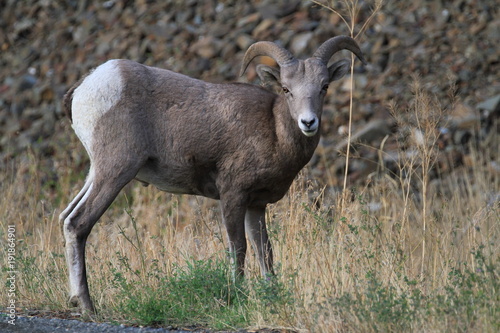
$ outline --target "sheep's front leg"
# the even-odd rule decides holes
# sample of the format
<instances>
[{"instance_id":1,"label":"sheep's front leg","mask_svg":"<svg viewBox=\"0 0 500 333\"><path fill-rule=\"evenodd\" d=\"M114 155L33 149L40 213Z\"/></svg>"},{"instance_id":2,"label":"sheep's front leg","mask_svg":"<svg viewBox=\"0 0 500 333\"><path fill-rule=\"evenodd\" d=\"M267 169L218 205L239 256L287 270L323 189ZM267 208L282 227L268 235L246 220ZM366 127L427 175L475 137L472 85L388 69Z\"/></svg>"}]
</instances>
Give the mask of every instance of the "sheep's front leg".
<instances>
[{"instance_id":1,"label":"sheep's front leg","mask_svg":"<svg viewBox=\"0 0 500 333\"><path fill-rule=\"evenodd\" d=\"M229 251L232 263L234 266L235 272L235 276L244 276L244 265L247 247L245 232L245 225L244 221L246 208L243 201L234 196L229 196L225 199L221 198L221 208L223 220L227 232L229 244Z\"/></svg>"},{"instance_id":2,"label":"sheep's front leg","mask_svg":"<svg viewBox=\"0 0 500 333\"><path fill-rule=\"evenodd\" d=\"M274 274L273 267L273 255L271 243L270 243L266 227L265 214L265 205L260 207L248 207L245 217L245 228L248 235L257 254L261 269L262 276L269 274Z\"/></svg>"}]
</instances>

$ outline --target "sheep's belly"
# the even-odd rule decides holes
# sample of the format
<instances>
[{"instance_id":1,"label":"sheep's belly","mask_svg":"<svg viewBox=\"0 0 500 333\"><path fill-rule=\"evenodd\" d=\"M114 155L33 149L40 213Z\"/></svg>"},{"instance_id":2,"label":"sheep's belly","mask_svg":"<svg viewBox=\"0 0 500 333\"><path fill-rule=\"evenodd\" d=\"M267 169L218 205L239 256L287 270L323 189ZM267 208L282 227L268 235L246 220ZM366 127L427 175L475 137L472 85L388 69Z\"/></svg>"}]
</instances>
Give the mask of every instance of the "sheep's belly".
<instances>
[{"instance_id":1,"label":"sheep's belly","mask_svg":"<svg viewBox=\"0 0 500 333\"><path fill-rule=\"evenodd\" d=\"M178 194L194 194L192 188L180 180L175 181L171 181L160 177L156 177L150 174L139 172L135 178L139 181L145 185L151 184L158 188L159 190L171 193Z\"/></svg>"},{"instance_id":2,"label":"sheep's belly","mask_svg":"<svg viewBox=\"0 0 500 333\"><path fill-rule=\"evenodd\" d=\"M160 174L153 172L146 168L142 168L135 177L135 179L141 182L145 185L152 184L160 190L163 191L176 194L186 194L199 195L215 199L219 199L220 197L219 192L214 182L208 179L197 179L197 177L192 177L185 175L166 176L164 173Z\"/></svg>"}]
</instances>

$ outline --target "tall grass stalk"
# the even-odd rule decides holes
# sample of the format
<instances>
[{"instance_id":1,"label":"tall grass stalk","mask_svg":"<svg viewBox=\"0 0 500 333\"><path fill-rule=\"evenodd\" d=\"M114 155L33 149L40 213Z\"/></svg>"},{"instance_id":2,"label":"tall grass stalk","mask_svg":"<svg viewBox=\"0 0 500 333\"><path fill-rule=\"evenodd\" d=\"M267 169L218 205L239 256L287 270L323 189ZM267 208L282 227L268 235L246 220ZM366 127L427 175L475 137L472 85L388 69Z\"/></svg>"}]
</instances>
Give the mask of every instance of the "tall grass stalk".
<instances>
[{"instance_id":1,"label":"tall grass stalk","mask_svg":"<svg viewBox=\"0 0 500 333\"><path fill-rule=\"evenodd\" d=\"M374 6L371 14L363 24L360 30L356 33L355 31L357 19L361 7L358 0L345 0L340 2L346 7L346 14L343 14L335 8L335 1L322 1L312 0L312 2L322 7L327 9L339 17L348 29L352 39L357 39L367 27L372 19L381 8L382 8L383 0L378 0L374 1ZM349 114L347 138L346 163L345 166L343 184L343 193L341 205L341 210L344 210L346 199L349 195L347 191L347 184L349 164L352 132L353 96L354 88L354 70L355 56L351 53L351 60L350 77L349 81L350 87Z\"/></svg>"},{"instance_id":2,"label":"tall grass stalk","mask_svg":"<svg viewBox=\"0 0 500 333\"><path fill-rule=\"evenodd\" d=\"M396 120L399 127L410 131L404 141L400 143L401 148L407 146L412 148L406 151L400 150L400 180L405 199L403 218L404 224L407 219L406 214L411 185L415 183L412 178L416 178L419 183L418 187L421 193L421 224L422 228L420 277L424 278L424 274L426 251L426 240L428 236L428 228L429 211L428 206L431 199L428 194L430 177L430 173L433 168L437 158L437 144L440 134L440 127L445 127L445 111L439 101L434 97L425 91L420 82L420 78L414 76L411 88L413 98L410 106L406 112L398 109L394 104L390 104L390 109L393 116Z\"/></svg>"}]
</instances>

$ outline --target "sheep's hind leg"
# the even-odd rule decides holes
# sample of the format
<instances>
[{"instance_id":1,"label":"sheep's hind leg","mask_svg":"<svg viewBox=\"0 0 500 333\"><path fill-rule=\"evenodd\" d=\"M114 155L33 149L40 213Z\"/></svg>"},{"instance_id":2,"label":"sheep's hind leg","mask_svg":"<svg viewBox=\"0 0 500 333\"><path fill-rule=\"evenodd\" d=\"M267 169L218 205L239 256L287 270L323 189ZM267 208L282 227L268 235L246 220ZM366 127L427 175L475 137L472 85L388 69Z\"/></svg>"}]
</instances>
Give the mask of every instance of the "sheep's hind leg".
<instances>
[{"instance_id":1,"label":"sheep's hind leg","mask_svg":"<svg viewBox=\"0 0 500 333\"><path fill-rule=\"evenodd\" d=\"M70 303L74 306L80 306L83 311L87 311L94 312L95 310L92 302L90 296L87 279L85 261L85 247L86 241L93 227L98 220L115 199L119 192L128 182L134 178L139 168L139 165L131 165L124 163L114 168L109 168L109 172L101 170L95 170L95 173L88 185L87 191L81 190L81 198L76 204L72 201L73 209L65 216L63 229L66 242L66 258L69 272L70 292Z\"/></svg>"},{"instance_id":2,"label":"sheep's hind leg","mask_svg":"<svg viewBox=\"0 0 500 333\"><path fill-rule=\"evenodd\" d=\"M69 275L70 289L70 297L69 301L71 305L76 307L81 303L82 308L89 311L94 312L94 308L89 296L86 300L83 294L88 294L88 289L84 262L86 237L79 237L75 231L75 219L79 214L88 199L92 189L92 180L89 176L88 180L80 192L61 215L60 217L63 223L63 232L65 239L65 252Z\"/></svg>"},{"instance_id":3,"label":"sheep's hind leg","mask_svg":"<svg viewBox=\"0 0 500 333\"><path fill-rule=\"evenodd\" d=\"M89 171L89 172L85 181L84 185L80 191L68 205L65 209L59 216L59 222L64 236L64 221L75 208L81 200L89 188L92 183L93 177L93 172L92 167Z\"/></svg>"}]
</instances>

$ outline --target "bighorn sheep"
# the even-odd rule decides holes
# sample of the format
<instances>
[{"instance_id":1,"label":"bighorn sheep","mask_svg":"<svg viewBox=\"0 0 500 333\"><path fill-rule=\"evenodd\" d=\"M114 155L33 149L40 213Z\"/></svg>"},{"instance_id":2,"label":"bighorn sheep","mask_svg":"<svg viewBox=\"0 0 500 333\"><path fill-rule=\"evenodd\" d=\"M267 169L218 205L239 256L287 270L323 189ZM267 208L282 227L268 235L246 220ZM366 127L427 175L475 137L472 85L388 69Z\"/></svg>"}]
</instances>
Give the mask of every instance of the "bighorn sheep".
<instances>
[{"instance_id":1,"label":"bighorn sheep","mask_svg":"<svg viewBox=\"0 0 500 333\"><path fill-rule=\"evenodd\" d=\"M83 188L60 216L65 239L72 305L80 305L84 310L95 311L88 290L85 262L85 244L91 229L126 184L135 179L167 192L199 195L220 200L223 221L227 231L230 251L235 259L236 272L242 275L247 246L246 231L256 251L262 274L273 273L273 255L265 224L265 205L278 201L285 195L295 177L311 158L319 141L319 130L323 104L329 82L343 77L350 69L350 61L345 59L326 66L333 54L342 49L350 50L365 64L362 53L354 40L346 36L338 36L328 40L320 46L311 58L299 61L289 51L271 42L258 42L250 46L244 57L240 75L243 75L250 62L257 56L270 56L278 63L279 69L261 65L256 69L261 79L271 79L282 86L283 94L276 94L255 85L240 83L218 84L208 83L166 70L147 66L127 60L111 60L101 65L73 86L64 97L64 105L72 120L72 125L90 157L90 169Z\"/></svg>"}]
</instances>

